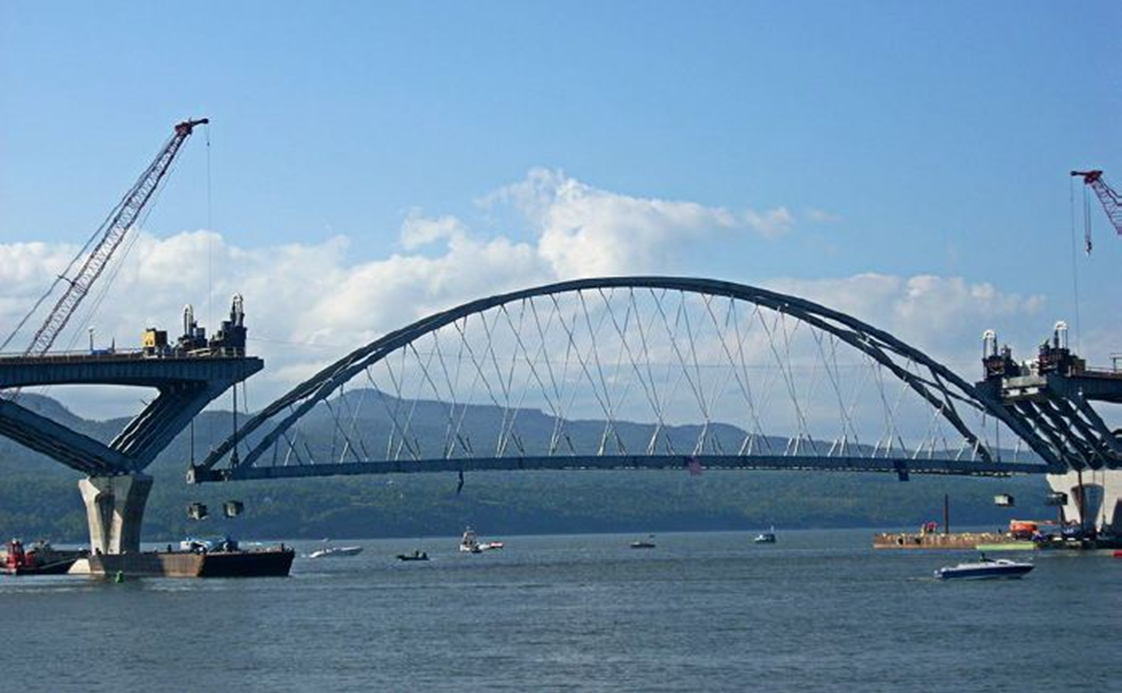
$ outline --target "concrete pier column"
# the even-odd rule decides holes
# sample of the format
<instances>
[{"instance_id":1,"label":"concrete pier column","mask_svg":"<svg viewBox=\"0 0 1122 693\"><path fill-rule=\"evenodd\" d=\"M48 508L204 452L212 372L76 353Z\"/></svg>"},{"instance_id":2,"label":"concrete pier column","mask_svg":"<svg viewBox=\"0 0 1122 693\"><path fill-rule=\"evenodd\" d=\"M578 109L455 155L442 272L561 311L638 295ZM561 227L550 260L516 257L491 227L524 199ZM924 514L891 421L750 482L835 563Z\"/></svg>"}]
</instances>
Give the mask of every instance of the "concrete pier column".
<instances>
[{"instance_id":1,"label":"concrete pier column","mask_svg":"<svg viewBox=\"0 0 1122 693\"><path fill-rule=\"evenodd\" d=\"M1100 531L1122 535L1122 470L1085 470L1082 474L1082 485L1085 497L1081 498L1079 474L1073 471L1060 475L1047 475L1048 483L1053 491L1067 494L1067 504L1063 506L1064 516L1067 521L1078 521L1083 520L1088 524L1092 524Z\"/></svg>"},{"instance_id":2,"label":"concrete pier column","mask_svg":"<svg viewBox=\"0 0 1122 693\"><path fill-rule=\"evenodd\" d=\"M86 505L91 551L106 554L139 552L142 523L146 503L153 481L151 476L139 474L99 477L88 477L79 481L79 489Z\"/></svg>"}]
</instances>

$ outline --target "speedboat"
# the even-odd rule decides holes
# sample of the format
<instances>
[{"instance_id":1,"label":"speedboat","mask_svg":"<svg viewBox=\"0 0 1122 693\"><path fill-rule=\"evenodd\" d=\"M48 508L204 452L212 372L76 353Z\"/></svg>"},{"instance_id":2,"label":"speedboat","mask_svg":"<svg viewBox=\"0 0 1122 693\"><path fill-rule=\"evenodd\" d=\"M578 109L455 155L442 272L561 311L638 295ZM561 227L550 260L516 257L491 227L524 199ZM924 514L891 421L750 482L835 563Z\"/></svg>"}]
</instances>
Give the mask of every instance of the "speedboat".
<instances>
[{"instance_id":1,"label":"speedboat","mask_svg":"<svg viewBox=\"0 0 1122 693\"><path fill-rule=\"evenodd\" d=\"M656 545L653 540L655 535L648 535L648 538L644 540L637 540L630 543L630 548L635 549L652 549L656 547Z\"/></svg>"},{"instance_id":2,"label":"speedboat","mask_svg":"<svg viewBox=\"0 0 1122 693\"><path fill-rule=\"evenodd\" d=\"M954 566L949 566L936 570L934 574L936 578L945 580L956 579L1007 579L1020 578L1035 568L1032 563L1018 562L1006 559L989 559L983 554L977 562L960 563Z\"/></svg>"},{"instance_id":3,"label":"speedboat","mask_svg":"<svg viewBox=\"0 0 1122 693\"><path fill-rule=\"evenodd\" d=\"M769 531L758 534L753 541L757 544L774 544L777 540L773 526Z\"/></svg>"},{"instance_id":4,"label":"speedboat","mask_svg":"<svg viewBox=\"0 0 1122 693\"><path fill-rule=\"evenodd\" d=\"M316 559L321 558L344 557L355 556L362 552L363 547L359 546L349 546L337 547L327 544L322 548L317 550L308 555L308 558Z\"/></svg>"},{"instance_id":5,"label":"speedboat","mask_svg":"<svg viewBox=\"0 0 1122 693\"><path fill-rule=\"evenodd\" d=\"M428 561L429 559L427 552L423 552L415 549L412 554L399 554L395 557L400 561Z\"/></svg>"},{"instance_id":6,"label":"speedboat","mask_svg":"<svg viewBox=\"0 0 1122 693\"><path fill-rule=\"evenodd\" d=\"M474 531L469 526L465 531L461 539L459 550L462 552L475 554L490 550L502 549L504 546L502 542L479 542Z\"/></svg>"}]
</instances>

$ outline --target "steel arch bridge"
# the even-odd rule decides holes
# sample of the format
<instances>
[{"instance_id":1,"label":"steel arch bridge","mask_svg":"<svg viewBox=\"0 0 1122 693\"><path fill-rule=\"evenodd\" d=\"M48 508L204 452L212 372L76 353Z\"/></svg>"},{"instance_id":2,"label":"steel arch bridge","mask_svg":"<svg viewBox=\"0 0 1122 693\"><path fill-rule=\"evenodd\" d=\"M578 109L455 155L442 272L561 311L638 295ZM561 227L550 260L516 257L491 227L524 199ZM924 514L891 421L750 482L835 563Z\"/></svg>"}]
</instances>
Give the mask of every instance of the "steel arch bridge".
<instances>
[{"instance_id":1,"label":"steel arch bridge","mask_svg":"<svg viewBox=\"0 0 1122 693\"><path fill-rule=\"evenodd\" d=\"M428 316L352 351L254 415L187 474L191 482L365 474L534 469L682 468L839 470L966 475L1066 472L1067 467L1029 419L1004 406L993 390L973 385L919 350L854 317L804 299L754 287L710 279L644 276L582 279L551 284L480 299Z\"/></svg>"}]
</instances>

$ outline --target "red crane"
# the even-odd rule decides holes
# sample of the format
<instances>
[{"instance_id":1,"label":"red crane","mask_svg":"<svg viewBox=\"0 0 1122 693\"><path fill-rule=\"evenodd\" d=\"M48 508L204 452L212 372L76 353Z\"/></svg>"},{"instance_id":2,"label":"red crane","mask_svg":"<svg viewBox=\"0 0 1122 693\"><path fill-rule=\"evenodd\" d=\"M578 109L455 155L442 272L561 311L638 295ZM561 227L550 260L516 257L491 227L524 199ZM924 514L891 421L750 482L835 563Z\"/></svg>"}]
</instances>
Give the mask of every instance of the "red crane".
<instances>
[{"instance_id":1,"label":"red crane","mask_svg":"<svg viewBox=\"0 0 1122 693\"><path fill-rule=\"evenodd\" d=\"M1071 171L1071 176L1083 178L1084 185L1092 188L1099 199L1108 217L1118 234L1122 236L1122 197L1106 183L1101 170L1091 170L1089 171ZM1090 253L1092 247L1089 217L1087 213L1089 206L1085 199L1085 246L1086 252Z\"/></svg>"},{"instance_id":2,"label":"red crane","mask_svg":"<svg viewBox=\"0 0 1122 693\"><path fill-rule=\"evenodd\" d=\"M66 283L66 288L37 332L23 355L43 355L48 351L138 219L171 166L182 145L192 133L195 126L209 123L207 118L195 120L186 120L175 125L173 134L152 162L112 212L103 226L100 239L75 273L70 275L69 270L79 263L80 253L59 280ZM15 330L18 331L31 315L30 313ZM32 310L33 314L46 296ZM53 284L47 295L54 290Z\"/></svg>"}]
</instances>

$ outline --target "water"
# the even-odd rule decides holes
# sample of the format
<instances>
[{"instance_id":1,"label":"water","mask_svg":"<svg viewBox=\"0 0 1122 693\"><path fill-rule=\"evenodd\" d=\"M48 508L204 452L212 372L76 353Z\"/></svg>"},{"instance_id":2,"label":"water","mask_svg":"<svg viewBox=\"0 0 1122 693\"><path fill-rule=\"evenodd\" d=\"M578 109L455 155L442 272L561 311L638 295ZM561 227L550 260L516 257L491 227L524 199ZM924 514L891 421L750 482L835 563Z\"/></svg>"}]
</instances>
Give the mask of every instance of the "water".
<instances>
[{"instance_id":1,"label":"water","mask_svg":"<svg viewBox=\"0 0 1122 693\"><path fill-rule=\"evenodd\" d=\"M930 578L933 570L971 553L873 552L870 531L841 531L780 531L778 545L756 547L747 533L661 534L654 550L629 550L630 535L506 537L507 549L473 556L456 552L457 539L347 541L366 547L359 557L312 561L298 558L290 579L220 580L132 580L120 584L73 577L0 579L0 607L7 629L1 658L7 690L490 690L1045 691L1080 685L1085 690L1122 690L1122 589L1122 560L1107 557L1042 555L1035 571L1022 581L943 583ZM417 548L429 552L430 562L398 563L392 556ZM296 542L303 554L316 545Z\"/></svg>"}]
</instances>

